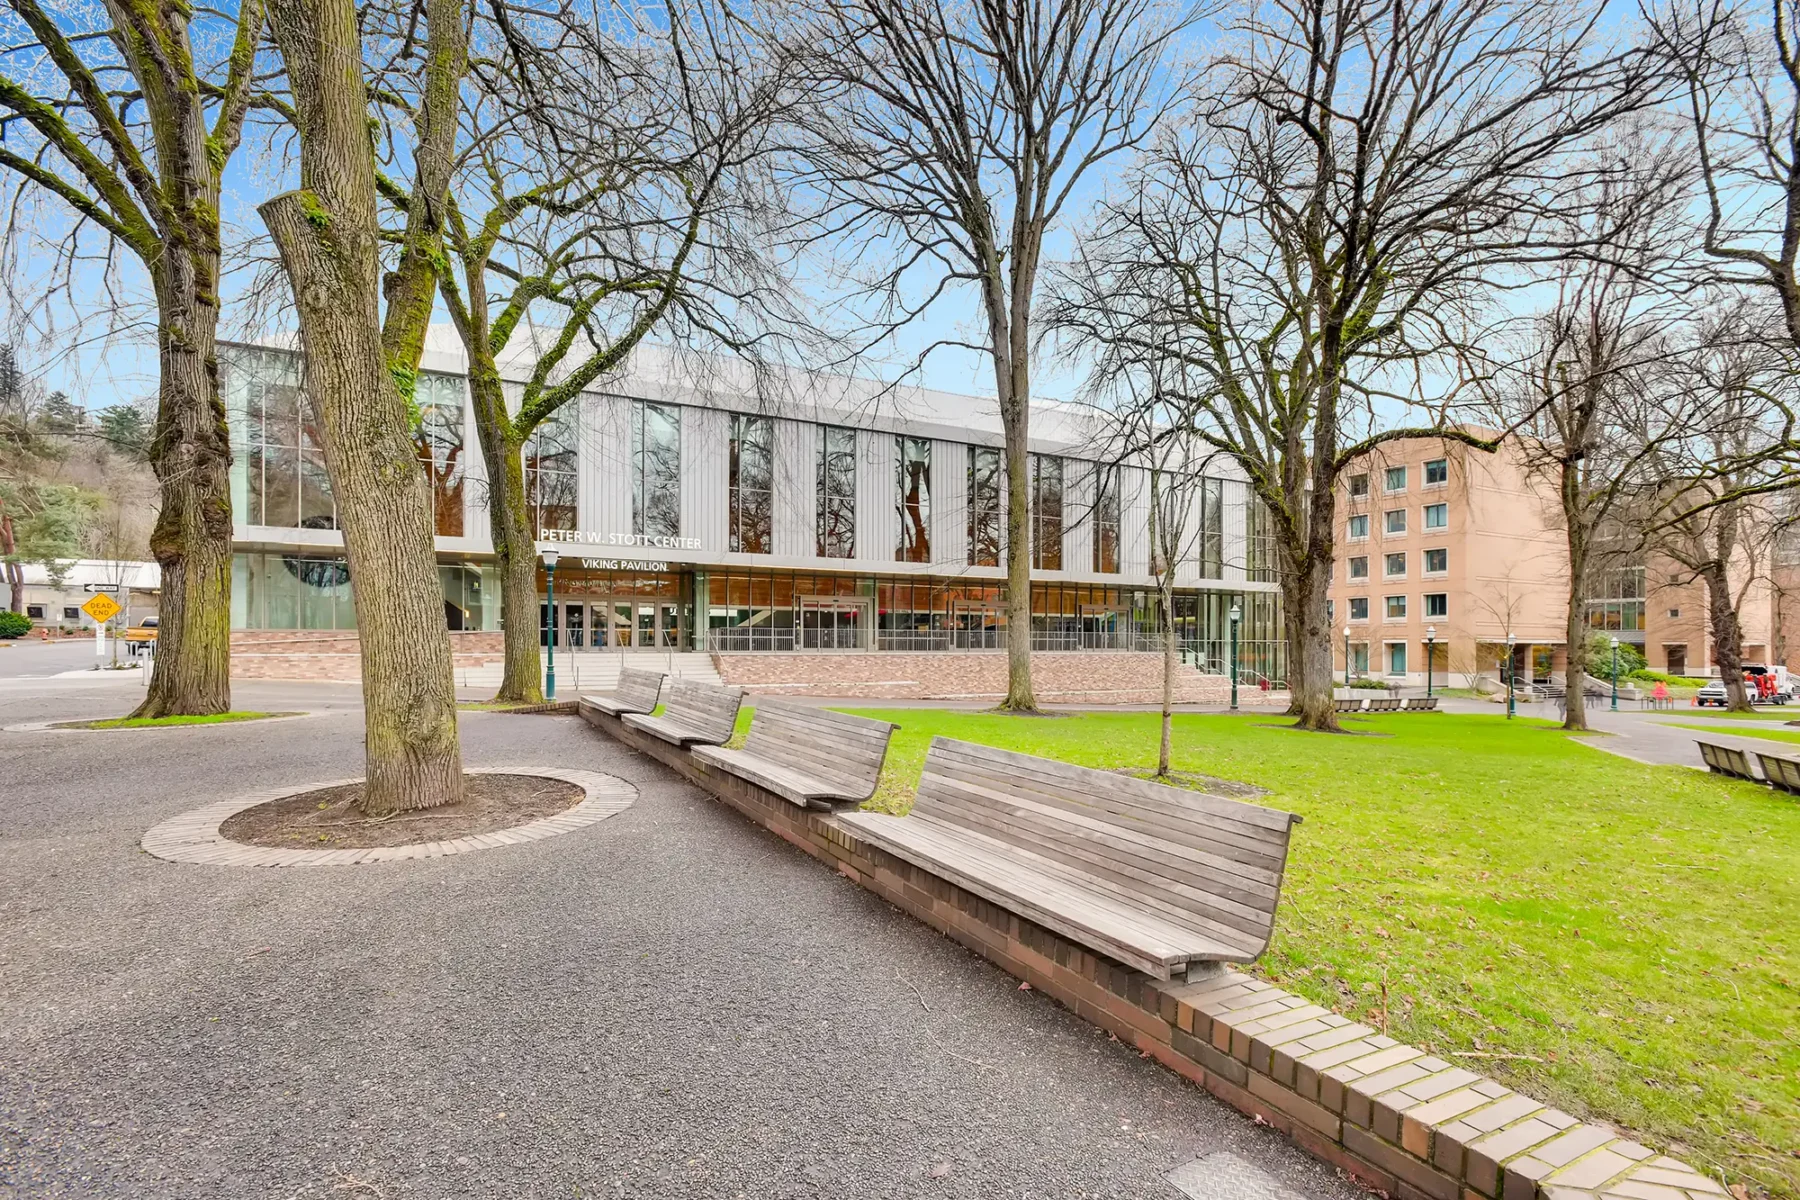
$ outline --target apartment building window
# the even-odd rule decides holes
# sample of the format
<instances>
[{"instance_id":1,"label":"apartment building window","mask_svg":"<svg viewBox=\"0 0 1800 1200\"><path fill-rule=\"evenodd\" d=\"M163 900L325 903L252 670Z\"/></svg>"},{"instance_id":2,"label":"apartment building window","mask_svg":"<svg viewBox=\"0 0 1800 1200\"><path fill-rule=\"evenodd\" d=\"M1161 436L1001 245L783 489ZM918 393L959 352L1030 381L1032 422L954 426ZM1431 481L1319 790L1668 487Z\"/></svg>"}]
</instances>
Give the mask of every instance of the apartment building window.
<instances>
[{"instance_id":1,"label":"apartment building window","mask_svg":"<svg viewBox=\"0 0 1800 1200\"><path fill-rule=\"evenodd\" d=\"M1400 492L1406 490L1407 484L1407 468L1403 466L1386 467L1384 485L1387 492Z\"/></svg>"},{"instance_id":2,"label":"apartment building window","mask_svg":"<svg viewBox=\"0 0 1800 1200\"><path fill-rule=\"evenodd\" d=\"M1423 512L1425 529L1443 529L1447 527L1447 504L1440 503L1425 506Z\"/></svg>"},{"instance_id":3,"label":"apartment building window","mask_svg":"<svg viewBox=\"0 0 1800 1200\"><path fill-rule=\"evenodd\" d=\"M1364 677L1368 676L1369 660L1369 647L1367 643L1356 643L1351 646L1352 665L1352 673L1358 677Z\"/></svg>"},{"instance_id":4,"label":"apartment building window","mask_svg":"<svg viewBox=\"0 0 1800 1200\"><path fill-rule=\"evenodd\" d=\"M680 483L681 461L680 410L674 406L638 401L631 405L631 447L633 490L633 532L640 536L680 537Z\"/></svg>"},{"instance_id":5,"label":"apartment building window","mask_svg":"<svg viewBox=\"0 0 1800 1200\"><path fill-rule=\"evenodd\" d=\"M1367 514L1358 514L1350 517L1348 521L1348 537L1353 540L1364 540L1369 536L1369 519Z\"/></svg>"},{"instance_id":6,"label":"apartment building window","mask_svg":"<svg viewBox=\"0 0 1800 1200\"><path fill-rule=\"evenodd\" d=\"M578 464L575 434L570 416L570 406L565 406L541 421L531 434L525 446L523 460L526 497L536 531L577 529Z\"/></svg>"},{"instance_id":7,"label":"apartment building window","mask_svg":"<svg viewBox=\"0 0 1800 1200\"><path fill-rule=\"evenodd\" d=\"M1327 599L1327 626L1335 625L1335 600Z\"/></svg>"},{"instance_id":8,"label":"apartment building window","mask_svg":"<svg viewBox=\"0 0 1800 1200\"><path fill-rule=\"evenodd\" d=\"M733 414L729 457L730 551L741 553L767 554L772 552L773 420L762 416Z\"/></svg>"},{"instance_id":9,"label":"apartment building window","mask_svg":"<svg viewBox=\"0 0 1800 1200\"><path fill-rule=\"evenodd\" d=\"M1406 509L1387 510L1384 515L1384 529L1387 534L1402 534L1407 531Z\"/></svg>"},{"instance_id":10,"label":"apartment building window","mask_svg":"<svg viewBox=\"0 0 1800 1200\"><path fill-rule=\"evenodd\" d=\"M971 566L999 566L1002 541L1002 451L991 447L971 446L969 450L968 483L968 561Z\"/></svg>"},{"instance_id":11,"label":"apartment building window","mask_svg":"<svg viewBox=\"0 0 1800 1200\"><path fill-rule=\"evenodd\" d=\"M1368 597L1351 597L1348 602L1349 621L1368 621Z\"/></svg>"},{"instance_id":12,"label":"apartment building window","mask_svg":"<svg viewBox=\"0 0 1800 1200\"><path fill-rule=\"evenodd\" d=\"M1092 568L1095 573L1114 574L1119 572L1119 528L1120 518L1119 495L1120 480L1118 467L1096 466L1094 470L1095 486L1093 552ZM1201 554L1204 560L1204 543Z\"/></svg>"},{"instance_id":13,"label":"apartment building window","mask_svg":"<svg viewBox=\"0 0 1800 1200\"><path fill-rule=\"evenodd\" d=\"M820 429L818 468L817 555L824 558L854 558L855 547L856 430L826 425Z\"/></svg>"},{"instance_id":14,"label":"apartment building window","mask_svg":"<svg viewBox=\"0 0 1800 1200\"><path fill-rule=\"evenodd\" d=\"M79 606L64 606L62 610L63 619L71 621L78 620L82 614Z\"/></svg>"},{"instance_id":15,"label":"apartment building window","mask_svg":"<svg viewBox=\"0 0 1800 1200\"><path fill-rule=\"evenodd\" d=\"M1680 608L1670 608L1668 611L1668 618L1671 620L1675 620L1680 619L1681 613Z\"/></svg>"},{"instance_id":16,"label":"apartment building window","mask_svg":"<svg viewBox=\"0 0 1800 1200\"><path fill-rule=\"evenodd\" d=\"M464 393L462 380L452 376L420 374L415 381L415 398L420 419L414 431L414 441L419 460L431 483L435 532L441 536L462 536L464 532Z\"/></svg>"},{"instance_id":17,"label":"apartment building window","mask_svg":"<svg viewBox=\"0 0 1800 1200\"><path fill-rule=\"evenodd\" d=\"M1447 459L1441 458L1424 462L1424 483L1427 487L1447 484L1448 478L1448 468Z\"/></svg>"},{"instance_id":18,"label":"apartment building window","mask_svg":"<svg viewBox=\"0 0 1800 1200\"><path fill-rule=\"evenodd\" d=\"M1424 550L1424 571L1428 574L1436 574L1446 572L1448 568L1448 552L1446 548L1436 548Z\"/></svg>"},{"instance_id":19,"label":"apartment building window","mask_svg":"<svg viewBox=\"0 0 1800 1200\"><path fill-rule=\"evenodd\" d=\"M1348 575L1350 579L1367 579L1369 572L1369 560L1367 556L1354 556L1348 559Z\"/></svg>"},{"instance_id":20,"label":"apartment building window","mask_svg":"<svg viewBox=\"0 0 1800 1200\"><path fill-rule=\"evenodd\" d=\"M1032 455L1031 460L1031 489L1033 568L1041 570L1062 570L1063 516L1063 459L1054 456Z\"/></svg>"},{"instance_id":21,"label":"apartment building window","mask_svg":"<svg viewBox=\"0 0 1800 1200\"><path fill-rule=\"evenodd\" d=\"M1400 620L1405 619L1407 612L1407 597L1403 595L1393 595L1385 597L1385 620Z\"/></svg>"},{"instance_id":22,"label":"apartment building window","mask_svg":"<svg viewBox=\"0 0 1800 1200\"><path fill-rule=\"evenodd\" d=\"M901 436L896 439L898 448L897 497L896 501L900 525L895 561L926 563L931 561L930 536L930 458L931 444L928 439Z\"/></svg>"},{"instance_id":23,"label":"apartment building window","mask_svg":"<svg viewBox=\"0 0 1800 1200\"><path fill-rule=\"evenodd\" d=\"M1350 476L1348 484L1350 498L1359 498L1366 497L1369 493L1369 476L1365 473Z\"/></svg>"},{"instance_id":24,"label":"apartment building window","mask_svg":"<svg viewBox=\"0 0 1800 1200\"><path fill-rule=\"evenodd\" d=\"M1402 553L1390 553L1385 556L1384 568L1386 577L1397 577L1406 575L1406 554Z\"/></svg>"},{"instance_id":25,"label":"apartment building window","mask_svg":"<svg viewBox=\"0 0 1800 1200\"><path fill-rule=\"evenodd\" d=\"M1407 648L1405 643L1389 643L1387 647L1388 657L1387 669L1390 676L1401 676L1407 673Z\"/></svg>"},{"instance_id":26,"label":"apartment building window","mask_svg":"<svg viewBox=\"0 0 1800 1200\"><path fill-rule=\"evenodd\" d=\"M36 620L40 620L44 619L45 611L45 606L41 604L27 604L27 615L29 619Z\"/></svg>"},{"instance_id":27,"label":"apartment building window","mask_svg":"<svg viewBox=\"0 0 1800 1200\"><path fill-rule=\"evenodd\" d=\"M1590 628L1602 631L1639 631L1645 628L1646 589L1645 570L1642 566L1612 569L1601 573L1590 591L1587 607Z\"/></svg>"},{"instance_id":28,"label":"apartment building window","mask_svg":"<svg viewBox=\"0 0 1800 1200\"><path fill-rule=\"evenodd\" d=\"M1442 618L1448 616L1448 598L1447 593L1426 593L1424 597L1424 615L1428 618Z\"/></svg>"}]
</instances>

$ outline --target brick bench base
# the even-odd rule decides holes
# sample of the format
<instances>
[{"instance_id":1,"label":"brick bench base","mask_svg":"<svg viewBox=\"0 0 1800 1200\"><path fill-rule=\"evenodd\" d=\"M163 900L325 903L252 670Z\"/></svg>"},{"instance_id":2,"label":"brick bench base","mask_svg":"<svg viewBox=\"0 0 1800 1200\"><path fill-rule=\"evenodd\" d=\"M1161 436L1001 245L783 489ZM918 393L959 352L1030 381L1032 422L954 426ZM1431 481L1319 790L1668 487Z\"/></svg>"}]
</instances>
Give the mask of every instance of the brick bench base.
<instances>
[{"instance_id":1,"label":"brick bench base","mask_svg":"<svg viewBox=\"0 0 1800 1200\"><path fill-rule=\"evenodd\" d=\"M1162 1063L1232 1106L1279 1129L1300 1147L1371 1187L1403 1200L1712 1200L1728 1195L1722 1186L1685 1164L1560 1111L1255 978L1230 969L1202 982L1164 982L1114 963L862 840L826 814L810 813L745 780L709 769L683 752L589 708L582 717L625 745L655 759L776 834Z\"/></svg>"}]
</instances>

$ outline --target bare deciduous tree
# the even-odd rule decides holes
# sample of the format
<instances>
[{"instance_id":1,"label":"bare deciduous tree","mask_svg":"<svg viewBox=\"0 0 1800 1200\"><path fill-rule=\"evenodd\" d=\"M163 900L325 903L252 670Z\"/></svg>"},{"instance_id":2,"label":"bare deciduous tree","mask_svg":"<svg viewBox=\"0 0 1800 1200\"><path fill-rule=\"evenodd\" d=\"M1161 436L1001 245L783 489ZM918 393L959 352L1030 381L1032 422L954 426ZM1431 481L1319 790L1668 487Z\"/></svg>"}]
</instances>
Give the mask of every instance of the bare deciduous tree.
<instances>
[{"instance_id":1,"label":"bare deciduous tree","mask_svg":"<svg viewBox=\"0 0 1800 1200\"><path fill-rule=\"evenodd\" d=\"M141 261L154 290L161 389L150 459L160 482L160 511L151 543L163 577L157 657L147 695L134 716L218 714L228 709L232 514L229 490L230 452L215 351L220 302L221 179L257 93L256 52L263 25L263 0L242 0L233 13L178 5L107 4L67 9L46 7L37 0L8 0L10 17L0 58L0 163L16 191L8 210L8 240L29 242L54 223L48 287L78 306L121 251Z\"/></svg>"},{"instance_id":2,"label":"bare deciduous tree","mask_svg":"<svg viewBox=\"0 0 1800 1200\"><path fill-rule=\"evenodd\" d=\"M450 646L443 615L429 486L417 460L408 411L435 292L468 37L462 0L424 0L425 45L417 48L411 24L399 38L401 62L424 57L414 70L418 91L407 101L414 115L407 217L396 267L382 278L376 158L369 134L370 92L363 73L364 45L354 0L272 0L269 17L285 65L300 148L300 187L259 206L294 294L303 348L305 389L317 416L346 550L358 617L366 732L365 814L380 815L461 800L462 775Z\"/></svg>"},{"instance_id":3,"label":"bare deciduous tree","mask_svg":"<svg viewBox=\"0 0 1800 1200\"><path fill-rule=\"evenodd\" d=\"M1583 180L1578 151L1591 135L1658 95L1659 64L1648 52L1609 43L1601 6L1540 0L1471 0L1467 3L1290 0L1237 17L1202 89L1212 98L1191 125L1161 139L1113 204L1063 292L1057 319L1094 343L1103 369L1120 359L1162 358L1195 408L1201 437L1237 461L1273 518L1290 646L1287 669L1300 728L1335 730L1325 599L1336 537L1338 478L1345 467L1389 440L1432 435L1491 450L1498 442L1455 421L1456 363L1477 315L1512 268L1555 250L1546 219ZM1134 315L1126 338L1108 338L1094 312L1120 308ZM1411 407L1418 420L1396 423L1392 412Z\"/></svg>"},{"instance_id":4,"label":"bare deciduous tree","mask_svg":"<svg viewBox=\"0 0 1800 1200\"><path fill-rule=\"evenodd\" d=\"M1004 436L1007 492L1006 546L1009 683L1003 708L1026 711L1037 708L1031 680L1030 507L1027 451L1035 304L1045 243L1097 166L1142 144L1186 91L1186 76L1175 67L1175 43L1195 13L1150 0L981 0L955 5L938 0L810 0L803 40L814 49L809 72L821 108L808 133L799 195L818 195L823 236L839 240L865 259L891 251L891 262L872 277L858 272L857 287L878 302L877 324L896 329L964 286L980 295L980 334L969 345L991 359Z\"/></svg>"},{"instance_id":5,"label":"bare deciduous tree","mask_svg":"<svg viewBox=\"0 0 1800 1200\"><path fill-rule=\"evenodd\" d=\"M754 37L731 13L677 5L647 13L570 0L509 17L503 7L474 26L481 44L463 117L466 147L450 198L447 236L453 269L440 276L440 290L465 347L477 429L487 468L490 525L501 577L506 650L498 700L541 702L534 514L558 499L540 494L543 476L524 461L537 432L654 334L758 358L761 344L795 325L779 260L784 210L768 180L768 154L784 101L783 54ZM527 373L517 404L509 404L499 369L508 357ZM548 315L546 335L532 324L533 311Z\"/></svg>"}]
</instances>

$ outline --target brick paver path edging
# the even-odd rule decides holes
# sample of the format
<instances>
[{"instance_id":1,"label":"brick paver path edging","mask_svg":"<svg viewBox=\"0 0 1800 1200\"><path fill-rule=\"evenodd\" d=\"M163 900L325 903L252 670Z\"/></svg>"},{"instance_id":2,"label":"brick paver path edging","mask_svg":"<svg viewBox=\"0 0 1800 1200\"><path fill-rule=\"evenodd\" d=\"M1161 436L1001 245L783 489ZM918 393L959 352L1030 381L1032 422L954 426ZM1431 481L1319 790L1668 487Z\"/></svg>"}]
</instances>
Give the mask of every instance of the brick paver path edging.
<instances>
[{"instance_id":1,"label":"brick paver path edging","mask_svg":"<svg viewBox=\"0 0 1800 1200\"><path fill-rule=\"evenodd\" d=\"M592 825L624 810L636 800L637 790L618 777L594 772L540 767L470 769L469 774L522 774L557 779L583 788L584 799L563 812L508 829L412 845L356 849L295 849L250 845L225 839L219 828L229 818L246 809L292 795L358 782L360 776L299 786L284 785L209 804L160 823L145 834L140 845L149 854L169 861L215 865L275 867L340 866L439 857L494 847L533 842Z\"/></svg>"}]
</instances>

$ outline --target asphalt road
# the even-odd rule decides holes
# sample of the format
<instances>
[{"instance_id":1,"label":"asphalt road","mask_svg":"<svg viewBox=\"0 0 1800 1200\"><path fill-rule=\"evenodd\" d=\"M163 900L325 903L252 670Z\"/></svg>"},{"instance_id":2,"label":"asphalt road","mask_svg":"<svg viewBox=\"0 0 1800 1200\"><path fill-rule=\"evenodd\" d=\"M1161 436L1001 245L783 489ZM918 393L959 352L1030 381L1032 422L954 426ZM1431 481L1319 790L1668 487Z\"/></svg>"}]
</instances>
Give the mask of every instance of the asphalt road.
<instances>
[{"instance_id":1,"label":"asphalt road","mask_svg":"<svg viewBox=\"0 0 1800 1200\"><path fill-rule=\"evenodd\" d=\"M933 1197L1177 1197L1165 1174L1200 1155L1226 1149L1306 1200L1345 1200L1359 1193L1285 1142L682 783L571 719L471 714L464 719L465 759L477 766L561 765L616 773L641 789L631 810L586 830L531 845L378 867L270 871L177 865L146 857L135 842L157 820L248 788L329 779L357 768L361 733L353 688L243 685L239 707L286 708L311 696L324 716L264 725L109 733L0 733L0 1194L9 1197ZM126 708L132 688L83 680L39 684L0 682L0 723L110 715Z\"/></svg>"},{"instance_id":2,"label":"asphalt road","mask_svg":"<svg viewBox=\"0 0 1800 1200\"><path fill-rule=\"evenodd\" d=\"M63 639L47 642L30 638L0 640L0 678L49 676L68 671L88 669L98 661L111 662L111 643L103 660L95 656L93 639ZM119 648L119 661L131 661L122 643Z\"/></svg>"}]
</instances>

